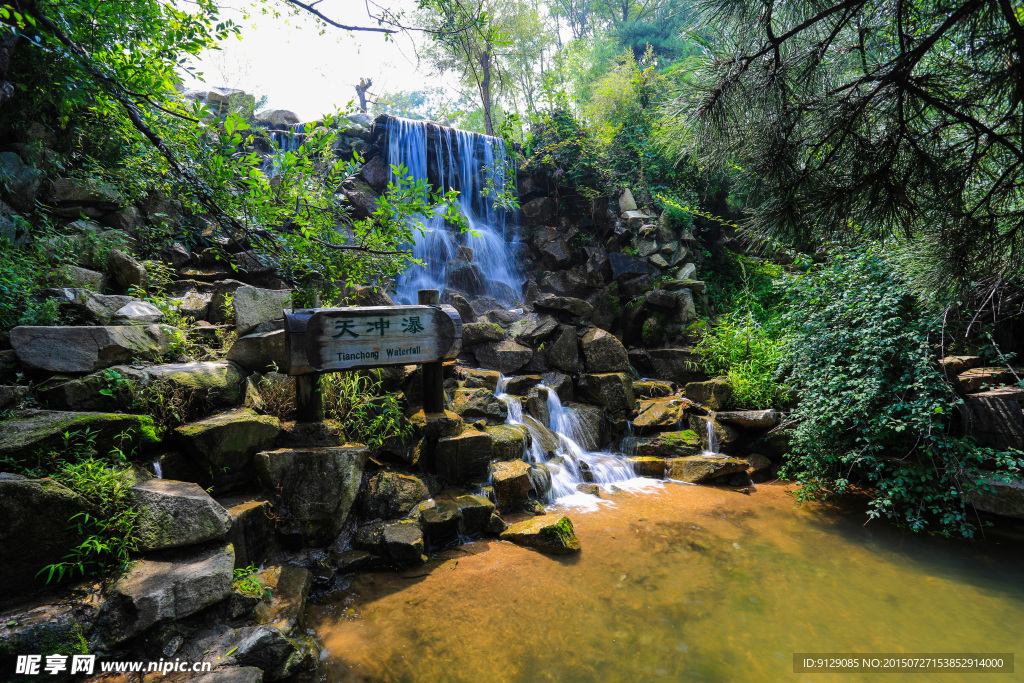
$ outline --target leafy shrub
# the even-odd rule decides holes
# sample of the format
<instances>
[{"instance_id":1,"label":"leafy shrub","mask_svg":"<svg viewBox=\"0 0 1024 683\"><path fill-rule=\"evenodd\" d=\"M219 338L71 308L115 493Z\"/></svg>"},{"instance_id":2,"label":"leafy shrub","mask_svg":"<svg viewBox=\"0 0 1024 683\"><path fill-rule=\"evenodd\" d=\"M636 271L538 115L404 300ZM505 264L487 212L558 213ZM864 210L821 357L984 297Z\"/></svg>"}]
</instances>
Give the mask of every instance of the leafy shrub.
<instances>
[{"instance_id":1,"label":"leafy shrub","mask_svg":"<svg viewBox=\"0 0 1024 683\"><path fill-rule=\"evenodd\" d=\"M991 490L982 483L988 477L1007 477L1023 464L1020 452L1002 452L980 447L971 439L954 435L952 418L960 401L944 381L927 342L939 329L938 316L927 316L884 259L865 250L834 256L825 268L796 278L788 291L791 307L783 322L789 327L786 363L800 396L799 408L793 413L792 452L785 471L800 483L800 499L843 493L855 480L870 486L870 518L886 517L915 531L928 530L946 535L973 536L975 530L965 498L978 491Z\"/></svg>"},{"instance_id":2,"label":"leafy shrub","mask_svg":"<svg viewBox=\"0 0 1024 683\"><path fill-rule=\"evenodd\" d=\"M60 461L52 472L53 479L65 485L85 501L97 508L98 514L79 513L72 517L70 526L86 538L65 556L62 561L42 568L38 573L46 576L47 583L73 577L99 575L128 565L131 553L137 549L137 539L135 535L137 512L132 505L132 488L134 479L125 453L117 447L105 458L96 457L95 436L85 432L65 434L65 448Z\"/></svg>"},{"instance_id":3,"label":"leafy shrub","mask_svg":"<svg viewBox=\"0 0 1024 683\"><path fill-rule=\"evenodd\" d=\"M750 310L733 312L720 317L713 328L707 329L697 347L705 368L709 373L726 375L732 388L731 404L738 408L765 408L776 404L780 391L784 388L776 378L780 361L783 343L777 330L759 323Z\"/></svg>"},{"instance_id":4,"label":"leafy shrub","mask_svg":"<svg viewBox=\"0 0 1024 683\"><path fill-rule=\"evenodd\" d=\"M365 444L372 450L379 447L390 438L411 433L411 427L406 420L397 394L383 393L380 382L361 372L328 373L321 377L321 387L326 417L343 424L348 439Z\"/></svg>"}]
</instances>

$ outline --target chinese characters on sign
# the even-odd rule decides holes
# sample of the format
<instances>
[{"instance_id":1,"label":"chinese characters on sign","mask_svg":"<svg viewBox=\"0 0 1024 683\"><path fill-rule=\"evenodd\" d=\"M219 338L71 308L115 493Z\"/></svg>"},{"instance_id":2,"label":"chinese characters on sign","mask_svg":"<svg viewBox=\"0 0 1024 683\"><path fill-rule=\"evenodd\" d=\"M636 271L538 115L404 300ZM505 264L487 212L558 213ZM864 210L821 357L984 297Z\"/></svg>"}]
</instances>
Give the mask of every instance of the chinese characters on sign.
<instances>
[{"instance_id":1,"label":"chinese characters on sign","mask_svg":"<svg viewBox=\"0 0 1024 683\"><path fill-rule=\"evenodd\" d=\"M410 305L387 307L356 307L332 309L318 309L292 314L297 321L299 316L306 316L295 326L289 327L292 374L303 374L311 372L328 372L369 367L426 363L454 359L461 348L461 320L455 310L445 306Z\"/></svg>"}]
</instances>

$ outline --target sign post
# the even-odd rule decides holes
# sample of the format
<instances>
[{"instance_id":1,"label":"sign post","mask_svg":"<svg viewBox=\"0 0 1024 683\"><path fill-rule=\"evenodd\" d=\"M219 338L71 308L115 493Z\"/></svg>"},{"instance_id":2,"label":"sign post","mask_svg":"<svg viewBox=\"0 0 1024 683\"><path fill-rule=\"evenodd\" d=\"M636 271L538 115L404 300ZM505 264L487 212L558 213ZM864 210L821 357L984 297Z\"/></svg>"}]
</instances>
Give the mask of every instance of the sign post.
<instances>
[{"instance_id":1,"label":"sign post","mask_svg":"<svg viewBox=\"0 0 1024 683\"><path fill-rule=\"evenodd\" d=\"M444 412L443 365L441 361L423 363L421 373L423 401L423 407L426 414ZM439 290L418 290L418 303L422 305L435 306L439 304Z\"/></svg>"},{"instance_id":2,"label":"sign post","mask_svg":"<svg viewBox=\"0 0 1024 683\"><path fill-rule=\"evenodd\" d=\"M420 290L419 305L355 307L294 310L285 314L285 326L287 353L290 363L288 373L297 379L296 395L298 419L304 421L323 420L324 411L318 376L324 373L394 365L422 364L424 412L442 412L444 407L442 361L454 359L461 352L462 321L453 307L438 305L438 290Z\"/></svg>"}]
</instances>

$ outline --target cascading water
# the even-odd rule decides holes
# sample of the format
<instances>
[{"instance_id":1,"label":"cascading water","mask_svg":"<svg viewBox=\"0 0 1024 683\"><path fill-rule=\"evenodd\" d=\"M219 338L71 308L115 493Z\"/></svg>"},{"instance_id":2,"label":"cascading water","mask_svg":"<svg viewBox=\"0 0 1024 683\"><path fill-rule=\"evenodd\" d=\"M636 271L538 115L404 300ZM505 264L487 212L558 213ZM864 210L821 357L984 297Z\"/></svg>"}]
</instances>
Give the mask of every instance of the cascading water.
<instances>
[{"instance_id":1,"label":"cascading water","mask_svg":"<svg viewBox=\"0 0 1024 683\"><path fill-rule=\"evenodd\" d=\"M495 195L508 191L515 194L515 170L502 139L439 126L430 129L434 134L431 142L426 122L391 117L388 124L388 162L395 180L394 170L399 164L405 168L405 177L414 181L428 178L428 156L436 160L436 178L444 190L457 190L459 207L467 219L469 231L460 235L455 233L440 216L420 216L415 219L413 254L424 265L411 268L396 284L396 302L415 304L419 288L445 290L449 284L449 271L461 245L473 249L472 263L480 270L467 279L475 286L482 284L481 291L471 292L491 296L505 304L516 302L523 281L515 257L519 239L514 212L503 210L495 201Z\"/></svg>"},{"instance_id":2,"label":"cascading water","mask_svg":"<svg viewBox=\"0 0 1024 683\"><path fill-rule=\"evenodd\" d=\"M714 413L711 414L706 423L707 447L702 454L707 455L717 455L719 446L717 433L714 427Z\"/></svg>"},{"instance_id":3,"label":"cascading water","mask_svg":"<svg viewBox=\"0 0 1024 683\"><path fill-rule=\"evenodd\" d=\"M578 496L577 485L589 481L601 485L623 483L636 477L631 465L624 457L594 450L597 446L593 434L588 434L578 415L571 409L563 406L556 392L542 383L537 386L547 389L547 404L549 423L544 425L530 415L524 415L520 399L505 392L506 378L500 375L495 396L508 406L507 423L526 427L530 435L531 446L526 453L527 460L546 465L551 475L551 502L571 503L573 497ZM552 458L545 456L553 450Z\"/></svg>"},{"instance_id":4,"label":"cascading water","mask_svg":"<svg viewBox=\"0 0 1024 683\"><path fill-rule=\"evenodd\" d=\"M300 123L292 125L289 130L271 130L271 136L277 153L265 159L262 164L262 170L269 178L277 175L283 156L289 152L294 153L299 149L305 140L305 124Z\"/></svg>"}]
</instances>

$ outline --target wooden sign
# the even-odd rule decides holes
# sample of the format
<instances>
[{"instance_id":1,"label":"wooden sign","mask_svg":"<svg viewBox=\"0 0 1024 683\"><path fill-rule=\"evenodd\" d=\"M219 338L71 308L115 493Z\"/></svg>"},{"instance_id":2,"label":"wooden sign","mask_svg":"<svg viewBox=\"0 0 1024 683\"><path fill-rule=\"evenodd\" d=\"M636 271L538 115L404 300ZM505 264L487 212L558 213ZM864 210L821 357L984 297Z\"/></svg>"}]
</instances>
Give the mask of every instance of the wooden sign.
<instances>
[{"instance_id":1,"label":"wooden sign","mask_svg":"<svg viewBox=\"0 0 1024 683\"><path fill-rule=\"evenodd\" d=\"M290 364L289 375L332 372L392 365L422 364L453 359L461 352L462 324L458 311L449 306L427 305L407 305L295 310L285 316Z\"/></svg>"}]
</instances>

